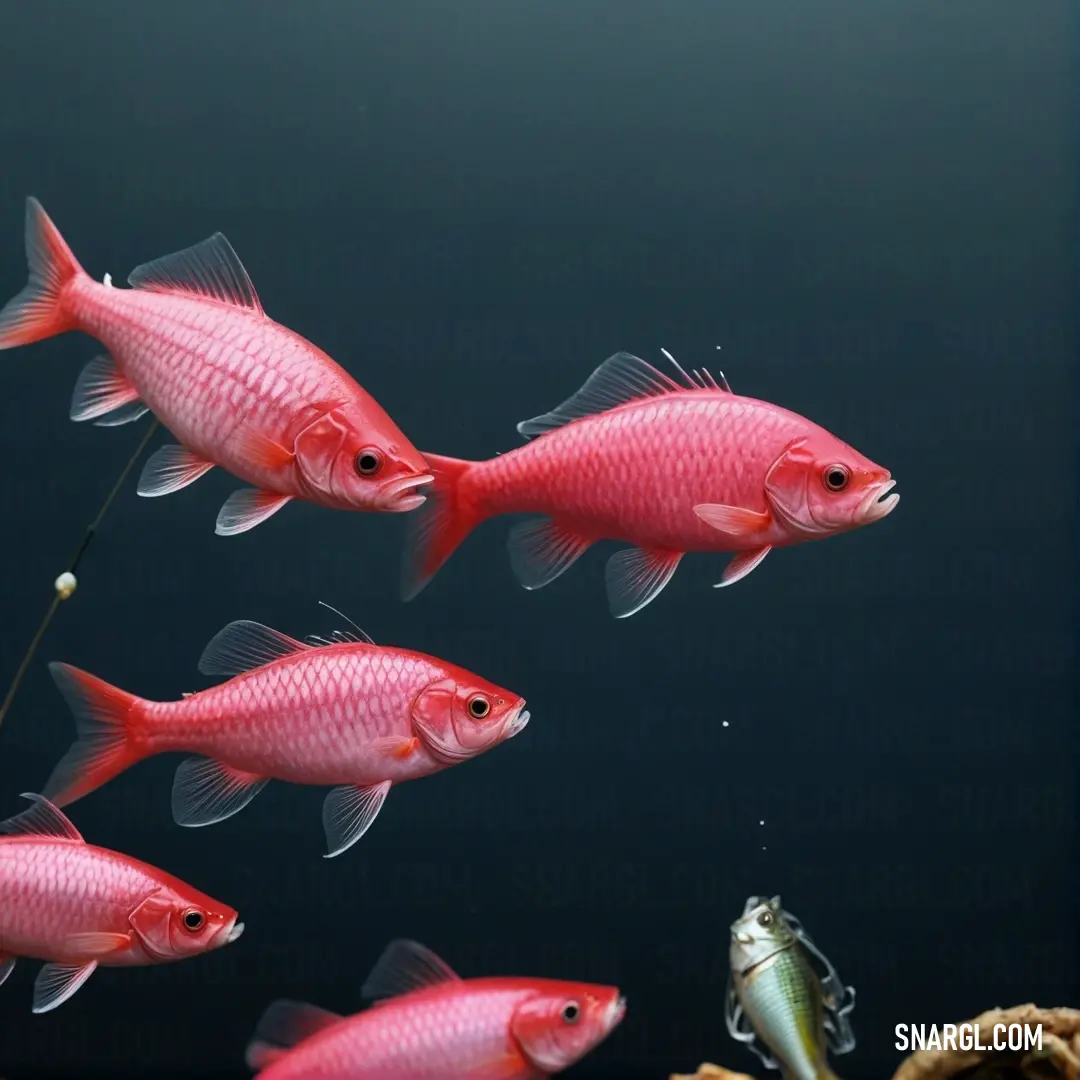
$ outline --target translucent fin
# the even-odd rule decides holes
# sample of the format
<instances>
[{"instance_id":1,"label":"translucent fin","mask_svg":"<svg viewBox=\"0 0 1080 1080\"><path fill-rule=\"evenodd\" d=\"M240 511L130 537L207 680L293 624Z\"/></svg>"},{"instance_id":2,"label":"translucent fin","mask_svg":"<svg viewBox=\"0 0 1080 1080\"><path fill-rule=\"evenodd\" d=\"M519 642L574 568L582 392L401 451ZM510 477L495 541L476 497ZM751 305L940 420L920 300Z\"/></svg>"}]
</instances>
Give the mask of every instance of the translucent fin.
<instances>
[{"instance_id":1,"label":"translucent fin","mask_svg":"<svg viewBox=\"0 0 1080 1080\"><path fill-rule=\"evenodd\" d=\"M137 398L135 401L125 404L93 421L93 426L104 427L117 427L138 420L149 412L149 407Z\"/></svg>"},{"instance_id":2,"label":"translucent fin","mask_svg":"<svg viewBox=\"0 0 1080 1080\"><path fill-rule=\"evenodd\" d=\"M675 370L674 377L665 374L642 359L621 351L604 361L576 393L550 412L519 423L516 428L522 436L531 437L558 428L578 419L603 412L635 400L686 391L721 389L710 376L706 377L697 372L687 373L666 353Z\"/></svg>"},{"instance_id":3,"label":"translucent fin","mask_svg":"<svg viewBox=\"0 0 1080 1080\"><path fill-rule=\"evenodd\" d=\"M346 786L337 787L330 791L324 802L322 817L328 848L325 858L332 858L342 853L358 841L370 827L380 811L391 788L390 780L366 787Z\"/></svg>"},{"instance_id":4,"label":"translucent fin","mask_svg":"<svg viewBox=\"0 0 1080 1080\"><path fill-rule=\"evenodd\" d=\"M12 973L16 963L16 957L0 954L0 986L4 983Z\"/></svg>"},{"instance_id":5,"label":"translucent fin","mask_svg":"<svg viewBox=\"0 0 1080 1080\"><path fill-rule=\"evenodd\" d=\"M715 588L721 588L735 583L751 573L763 560L771 550L771 546L768 545L756 550L739 552L729 563L723 573L721 581L713 586Z\"/></svg>"},{"instance_id":6,"label":"translucent fin","mask_svg":"<svg viewBox=\"0 0 1080 1080\"><path fill-rule=\"evenodd\" d=\"M50 837L85 842L78 830L62 811L42 796L34 793L23 793L21 797L30 800L33 804L29 809L0 823L0 833L11 835L20 835Z\"/></svg>"},{"instance_id":7,"label":"translucent fin","mask_svg":"<svg viewBox=\"0 0 1080 1080\"><path fill-rule=\"evenodd\" d=\"M145 497L158 497L178 491L193 483L214 467L213 463L203 460L179 444L169 444L158 449L147 459L140 476L137 488L138 495Z\"/></svg>"},{"instance_id":8,"label":"translucent fin","mask_svg":"<svg viewBox=\"0 0 1080 1080\"><path fill-rule=\"evenodd\" d=\"M720 504L698 504L693 507L694 513L703 521L718 531L736 539L743 540L754 537L769 526L771 522L771 514Z\"/></svg>"},{"instance_id":9,"label":"translucent fin","mask_svg":"<svg viewBox=\"0 0 1080 1080\"><path fill-rule=\"evenodd\" d=\"M265 1068L289 1049L318 1032L342 1020L341 1015L301 1002L281 1000L270 1005L260 1019L253 1037L246 1051L246 1061L250 1069L260 1070Z\"/></svg>"},{"instance_id":10,"label":"translucent fin","mask_svg":"<svg viewBox=\"0 0 1080 1080\"><path fill-rule=\"evenodd\" d=\"M65 805L96 789L139 760L140 752L133 748L132 730L140 721L137 697L71 665L54 662L47 666L75 719L77 739L54 769L44 788L44 796L59 805Z\"/></svg>"},{"instance_id":11,"label":"translucent fin","mask_svg":"<svg viewBox=\"0 0 1080 1080\"><path fill-rule=\"evenodd\" d=\"M248 274L225 236L219 232L196 245L139 266L130 274L128 280L133 288L155 292L182 293L221 302L263 314L263 310Z\"/></svg>"},{"instance_id":12,"label":"translucent fin","mask_svg":"<svg viewBox=\"0 0 1080 1080\"><path fill-rule=\"evenodd\" d=\"M328 637L314 634L307 636L306 641L316 647L320 646L347 643L362 643L374 646L376 644L372 637L347 616L337 609L323 601L319 601L319 605L325 608L350 624L353 630L335 630Z\"/></svg>"},{"instance_id":13,"label":"translucent fin","mask_svg":"<svg viewBox=\"0 0 1080 1080\"><path fill-rule=\"evenodd\" d=\"M683 553L639 548L628 548L615 554L607 561L605 576L610 609L615 618L624 618L633 615L655 599L673 577Z\"/></svg>"},{"instance_id":14,"label":"translucent fin","mask_svg":"<svg viewBox=\"0 0 1080 1080\"><path fill-rule=\"evenodd\" d=\"M36 1014L44 1013L56 1008L72 997L94 972L97 966L97 961L92 961L84 965L67 965L52 963L47 964L42 968L35 981L32 1011Z\"/></svg>"},{"instance_id":15,"label":"translucent fin","mask_svg":"<svg viewBox=\"0 0 1080 1080\"><path fill-rule=\"evenodd\" d=\"M520 583L528 590L536 590L552 582L570 567L590 546L591 541L575 534L550 518L542 517L520 523L510 530L508 548L511 565Z\"/></svg>"},{"instance_id":16,"label":"translucent fin","mask_svg":"<svg viewBox=\"0 0 1080 1080\"><path fill-rule=\"evenodd\" d=\"M407 601L415 598L480 520L479 511L472 501L464 501L460 495L461 482L475 462L425 453L424 458L435 479L422 506L407 515L405 553L402 566L402 598Z\"/></svg>"},{"instance_id":17,"label":"translucent fin","mask_svg":"<svg viewBox=\"0 0 1080 1080\"><path fill-rule=\"evenodd\" d=\"M248 531L266 520L292 500L292 496L263 491L255 488L247 488L236 491L226 500L218 514L215 530L217 535L228 536L235 535Z\"/></svg>"},{"instance_id":18,"label":"translucent fin","mask_svg":"<svg viewBox=\"0 0 1080 1080\"><path fill-rule=\"evenodd\" d=\"M222 821L241 811L267 784L268 778L242 771L210 758L192 756L177 767L172 790L172 813L177 824L189 827L201 827Z\"/></svg>"},{"instance_id":19,"label":"translucent fin","mask_svg":"<svg viewBox=\"0 0 1080 1080\"><path fill-rule=\"evenodd\" d=\"M38 201L31 196L27 199L25 223L25 248L29 274L26 286L0 310L0 350L41 340L73 328L74 323L63 301L64 286L83 271L69 247Z\"/></svg>"},{"instance_id":20,"label":"translucent fin","mask_svg":"<svg viewBox=\"0 0 1080 1080\"><path fill-rule=\"evenodd\" d=\"M382 953L362 986L361 995L366 1000L380 1000L399 996L421 989L461 981L459 976L440 958L424 946L414 941L400 939L391 942Z\"/></svg>"},{"instance_id":21,"label":"translucent fin","mask_svg":"<svg viewBox=\"0 0 1080 1080\"><path fill-rule=\"evenodd\" d=\"M198 663L198 669L203 675L231 677L293 654L307 650L309 646L271 628L250 620L238 620L229 624L216 634L206 646Z\"/></svg>"},{"instance_id":22,"label":"translucent fin","mask_svg":"<svg viewBox=\"0 0 1080 1080\"><path fill-rule=\"evenodd\" d=\"M111 356L103 355L94 358L84 367L75 384L69 414L71 421L80 422L103 417L125 406L138 402L145 413L147 407L139 402L138 393L127 377L122 374Z\"/></svg>"}]
</instances>

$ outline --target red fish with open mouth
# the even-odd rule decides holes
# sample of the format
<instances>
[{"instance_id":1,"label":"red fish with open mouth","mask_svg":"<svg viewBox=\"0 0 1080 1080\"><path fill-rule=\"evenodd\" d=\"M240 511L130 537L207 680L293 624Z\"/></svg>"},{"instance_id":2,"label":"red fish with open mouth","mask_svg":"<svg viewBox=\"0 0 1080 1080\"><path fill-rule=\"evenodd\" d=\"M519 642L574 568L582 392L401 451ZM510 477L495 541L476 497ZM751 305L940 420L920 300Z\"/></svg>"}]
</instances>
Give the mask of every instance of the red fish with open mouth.
<instances>
[{"instance_id":1,"label":"red fish with open mouth","mask_svg":"<svg viewBox=\"0 0 1080 1080\"><path fill-rule=\"evenodd\" d=\"M422 457L373 397L322 350L265 314L251 281L228 241L219 233L190 248L136 268L129 277L130 289L115 288L107 274L103 285L89 278L40 204L31 197L27 205L26 244L30 282L0 313L0 350L30 343L76 329L99 339L112 354L91 360L76 382L70 418L109 427L131 422L151 410L180 442L157 450L147 461L137 486L140 496L160 496L183 489L217 465L255 486L231 494L219 512L215 532L227 536L250 530L296 498L330 508L390 512L410 511L425 501L418 489L433 479Z\"/></svg>"},{"instance_id":2,"label":"red fish with open mouth","mask_svg":"<svg viewBox=\"0 0 1080 1080\"><path fill-rule=\"evenodd\" d=\"M635 545L610 557L605 571L609 603L616 618L632 615L654 599L670 580L685 552L735 552L717 587L732 584L749 574L772 549L830 537L883 519L899 502L890 473L813 422L777 405L733 394L723 376L719 384L706 372L686 372L669 356L675 371L669 376L631 354L617 353L600 366L576 394L553 411L517 425L520 433L535 440L484 462L424 454L435 479L425 508L412 520L405 580L406 599L417 594L476 525L499 514L524 512L545 515L512 528L509 545L512 567L525 589L537 589L560 577L593 543L607 538Z\"/></svg>"},{"instance_id":3,"label":"red fish with open mouth","mask_svg":"<svg viewBox=\"0 0 1080 1080\"><path fill-rule=\"evenodd\" d=\"M387 948L362 989L365 997L379 1001L373 1008L347 1018L297 1001L279 1001L266 1010L246 1056L262 1080L544 1080L576 1063L609 1036L625 1015L626 1003L616 987L540 978L504 977L462 979L439 958L416 942L396 941Z\"/></svg>"},{"instance_id":4,"label":"red fish with open mouth","mask_svg":"<svg viewBox=\"0 0 1080 1080\"><path fill-rule=\"evenodd\" d=\"M173 816L180 825L201 826L221 821L242 810L272 778L307 785L335 785L324 802L323 821L330 857L341 853L357 841L373 823L393 785L426 776L472 759L518 734L530 720L523 698L455 665L412 650L374 644L347 631L305 643L252 621L230 623L206 647L198 667L204 674L230 676L226 682L171 702L147 701L66 664L52 663L49 668L75 715L79 737L51 775L44 794L59 805L70 804L147 756L178 751L194 754L178 767L172 791Z\"/></svg>"},{"instance_id":5,"label":"red fish with open mouth","mask_svg":"<svg viewBox=\"0 0 1080 1080\"><path fill-rule=\"evenodd\" d=\"M235 942L244 929L235 911L161 870L123 854L88 844L61 810L37 794L24 795L34 803L27 811L0 823L0 895L0 984L8 978L19 956L47 961L34 984L33 1013L53 1010L73 995L100 966L141 966L181 960Z\"/></svg>"}]
</instances>

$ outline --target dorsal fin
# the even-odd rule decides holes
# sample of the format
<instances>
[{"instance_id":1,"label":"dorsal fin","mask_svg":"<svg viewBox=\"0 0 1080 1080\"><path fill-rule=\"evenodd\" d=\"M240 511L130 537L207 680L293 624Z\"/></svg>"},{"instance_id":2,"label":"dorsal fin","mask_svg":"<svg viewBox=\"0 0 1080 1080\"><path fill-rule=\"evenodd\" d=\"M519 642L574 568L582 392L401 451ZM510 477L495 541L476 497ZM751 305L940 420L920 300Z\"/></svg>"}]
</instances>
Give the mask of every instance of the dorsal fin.
<instances>
[{"instance_id":1,"label":"dorsal fin","mask_svg":"<svg viewBox=\"0 0 1080 1080\"><path fill-rule=\"evenodd\" d=\"M348 643L361 643L371 645L376 644L372 638L352 620L337 609L323 601L319 601L319 605L328 609L351 625L352 630L335 630L328 636L313 634L307 635L305 639L308 644L317 647Z\"/></svg>"},{"instance_id":2,"label":"dorsal fin","mask_svg":"<svg viewBox=\"0 0 1080 1080\"><path fill-rule=\"evenodd\" d=\"M198 670L205 675L231 677L308 649L309 646L271 628L250 620L238 620L227 625L206 645L198 665Z\"/></svg>"},{"instance_id":3,"label":"dorsal fin","mask_svg":"<svg viewBox=\"0 0 1080 1080\"><path fill-rule=\"evenodd\" d=\"M0 833L11 835L27 835L59 838L85 843L84 839L74 825L61 810L42 796L34 793L22 793L22 797L30 800L33 804L29 809L0 823Z\"/></svg>"},{"instance_id":4,"label":"dorsal fin","mask_svg":"<svg viewBox=\"0 0 1080 1080\"><path fill-rule=\"evenodd\" d=\"M219 232L193 246L139 266L129 275L128 281L133 288L152 292L182 293L218 301L263 314L263 310L253 285L240 260L224 235Z\"/></svg>"},{"instance_id":5,"label":"dorsal fin","mask_svg":"<svg viewBox=\"0 0 1080 1080\"><path fill-rule=\"evenodd\" d=\"M279 999L270 1006L260 1019L254 1036L247 1050L246 1059L251 1068L260 1070L265 1068L289 1049L318 1032L338 1022L342 1016L306 1003Z\"/></svg>"},{"instance_id":6,"label":"dorsal fin","mask_svg":"<svg viewBox=\"0 0 1080 1080\"><path fill-rule=\"evenodd\" d=\"M388 945L373 968L362 988L362 998L376 1000L400 996L420 989L460 981L460 977L443 961L426 947L416 942L399 938Z\"/></svg>"},{"instance_id":7,"label":"dorsal fin","mask_svg":"<svg viewBox=\"0 0 1080 1080\"><path fill-rule=\"evenodd\" d=\"M517 424L518 432L527 437L541 434L587 416L597 414L642 398L655 397L688 390L721 390L710 374L695 372L688 373L665 351L675 370L673 377L665 374L644 360L625 352L614 354L598 367L578 391L552 411Z\"/></svg>"}]
</instances>

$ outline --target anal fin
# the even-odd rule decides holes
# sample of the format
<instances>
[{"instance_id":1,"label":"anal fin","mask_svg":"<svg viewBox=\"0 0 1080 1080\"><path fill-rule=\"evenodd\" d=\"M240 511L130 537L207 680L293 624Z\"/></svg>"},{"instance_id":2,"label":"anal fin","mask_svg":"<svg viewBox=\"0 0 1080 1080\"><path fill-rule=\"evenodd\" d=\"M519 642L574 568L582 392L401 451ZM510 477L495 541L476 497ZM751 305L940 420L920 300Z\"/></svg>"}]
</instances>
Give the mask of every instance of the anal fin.
<instances>
[{"instance_id":1,"label":"anal fin","mask_svg":"<svg viewBox=\"0 0 1080 1080\"><path fill-rule=\"evenodd\" d=\"M237 769L214 759L203 757L192 757L180 763L175 774L172 792L172 813L177 824L189 827L201 827L222 821L237 813L250 803L268 782L268 778Z\"/></svg>"},{"instance_id":2,"label":"anal fin","mask_svg":"<svg viewBox=\"0 0 1080 1080\"><path fill-rule=\"evenodd\" d=\"M51 963L45 964L35 980L32 1012L36 1014L44 1013L56 1008L74 995L93 973L99 964L94 960L84 964L67 964Z\"/></svg>"},{"instance_id":3,"label":"anal fin","mask_svg":"<svg viewBox=\"0 0 1080 1080\"><path fill-rule=\"evenodd\" d=\"M140 402L138 392L125 375L120 371L112 357L103 355L94 358L84 367L75 384L69 413L71 420L78 422L97 419L102 426L114 426L136 418L147 412L147 407ZM116 415L120 410L135 404L140 410L134 416L129 408L123 415L123 419L118 419Z\"/></svg>"},{"instance_id":4,"label":"anal fin","mask_svg":"<svg viewBox=\"0 0 1080 1080\"><path fill-rule=\"evenodd\" d=\"M217 535L228 536L235 535L248 531L265 521L292 500L293 496L269 492L254 488L247 488L233 492L222 506L217 518L215 530Z\"/></svg>"},{"instance_id":5,"label":"anal fin","mask_svg":"<svg viewBox=\"0 0 1080 1080\"><path fill-rule=\"evenodd\" d=\"M590 547L591 541L552 519L544 517L522 522L511 529L508 540L508 550L512 568L522 586L529 590L536 590L552 582L568 569Z\"/></svg>"},{"instance_id":6,"label":"anal fin","mask_svg":"<svg viewBox=\"0 0 1080 1080\"><path fill-rule=\"evenodd\" d=\"M629 548L614 554L607 562L605 574L609 603L612 614L617 618L629 617L639 611L659 595L676 571L683 553L657 549Z\"/></svg>"},{"instance_id":7,"label":"anal fin","mask_svg":"<svg viewBox=\"0 0 1080 1080\"><path fill-rule=\"evenodd\" d=\"M714 588L726 587L742 579L754 570L764 559L771 549L771 544L758 549L744 551L737 554L729 563L723 572L721 581L715 584Z\"/></svg>"},{"instance_id":8,"label":"anal fin","mask_svg":"<svg viewBox=\"0 0 1080 1080\"><path fill-rule=\"evenodd\" d=\"M137 488L138 495L145 497L158 497L178 491L193 483L214 467L213 463L206 461L179 444L169 444L158 449L147 460L141 473Z\"/></svg>"}]
</instances>

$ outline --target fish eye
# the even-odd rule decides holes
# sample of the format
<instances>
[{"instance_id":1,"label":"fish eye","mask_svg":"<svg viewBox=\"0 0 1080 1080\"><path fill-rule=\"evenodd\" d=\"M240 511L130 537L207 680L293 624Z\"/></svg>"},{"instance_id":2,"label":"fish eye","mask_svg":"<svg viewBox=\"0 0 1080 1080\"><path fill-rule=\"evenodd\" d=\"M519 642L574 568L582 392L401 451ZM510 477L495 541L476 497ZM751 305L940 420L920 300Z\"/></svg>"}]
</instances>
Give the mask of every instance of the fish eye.
<instances>
[{"instance_id":1,"label":"fish eye","mask_svg":"<svg viewBox=\"0 0 1080 1080\"><path fill-rule=\"evenodd\" d=\"M822 481L827 490L834 492L839 492L845 489L850 479L850 471L845 465L835 464L826 467L822 474Z\"/></svg>"},{"instance_id":2,"label":"fish eye","mask_svg":"<svg viewBox=\"0 0 1080 1080\"><path fill-rule=\"evenodd\" d=\"M192 908L184 912L183 919L183 924L185 929L192 933L196 933L202 929L205 923L205 915L197 909Z\"/></svg>"},{"instance_id":3,"label":"fish eye","mask_svg":"<svg viewBox=\"0 0 1080 1080\"><path fill-rule=\"evenodd\" d=\"M355 459L355 467L358 474L366 477L371 476L378 472L382 464L382 455L375 448L365 448L358 452Z\"/></svg>"},{"instance_id":4,"label":"fish eye","mask_svg":"<svg viewBox=\"0 0 1080 1080\"><path fill-rule=\"evenodd\" d=\"M478 694L469 699L467 708L471 717L478 720L485 718L490 712L491 706L487 698L482 695Z\"/></svg>"},{"instance_id":5,"label":"fish eye","mask_svg":"<svg viewBox=\"0 0 1080 1080\"><path fill-rule=\"evenodd\" d=\"M580 1017L580 1007L576 1001L570 1001L565 1004L561 1011L561 1017L566 1024L575 1024Z\"/></svg>"},{"instance_id":6,"label":"fish eye","mask_svg":"<svg viewBox=\"0 0 1080 1080\"><path fill-rule=\"evenodd\" d=\"M760 913L757 919L758 924L764 928L772 926L775 920L772 912L767 910Z\"/></svg>"}]
</instances>

